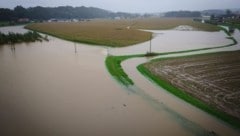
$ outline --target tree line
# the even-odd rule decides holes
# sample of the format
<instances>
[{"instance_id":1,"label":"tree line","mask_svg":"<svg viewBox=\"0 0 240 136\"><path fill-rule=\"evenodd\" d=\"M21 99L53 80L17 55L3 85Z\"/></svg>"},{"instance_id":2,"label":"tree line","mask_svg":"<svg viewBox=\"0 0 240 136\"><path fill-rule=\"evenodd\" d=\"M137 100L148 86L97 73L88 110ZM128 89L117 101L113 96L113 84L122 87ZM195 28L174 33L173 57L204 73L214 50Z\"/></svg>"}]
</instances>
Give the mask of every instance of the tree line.
<instances>
[{"instance_id":1,"label":"tree line","mask_svg":"<svg viewBox=\"0 0 240 136\"><path fill-rule=\"evenodd\" d=\"M201 12L195 11L170 11L172 12L167 12L165 13L165 17L201 17Z\"/></svg>"},{"instance_id":2,"label":"tree line","mask_svg":"<svg viewBox=\"0 0 240 136\"><path fill-rule=\"evenodd\" d=\"M133 14L121 12L117 12L117 13L98 8L92 7L83 7L85 6L77 7L68 6L52 7L43 7L39 6L35 7L25 8L21 6L16 6L13 10L5 8L0 8L0 21L12 21L16 20L20 18L28 18L31 20L46 20L54 18L57 19L75 19L73 18L79 19L83 19L102 18L107 18L111 17L113 18L118 16L128 18L130 18L138 16L137 14Z\"/></svg>"},{"instance_id":3,"label":"tree line","mask_svg":"<svg viewBox=\"0 0 240 136\"><path fill-rule=\"evenodd\" d=\"M28 32L23 34L15 33L7 33L9 34L0 33L0 45L7 44L12 44L24 42L32 42L37 41L48 40L47 37L42 37L41 35L34 31L33 32L31 31Z\"/></svg>"}]
</instances>

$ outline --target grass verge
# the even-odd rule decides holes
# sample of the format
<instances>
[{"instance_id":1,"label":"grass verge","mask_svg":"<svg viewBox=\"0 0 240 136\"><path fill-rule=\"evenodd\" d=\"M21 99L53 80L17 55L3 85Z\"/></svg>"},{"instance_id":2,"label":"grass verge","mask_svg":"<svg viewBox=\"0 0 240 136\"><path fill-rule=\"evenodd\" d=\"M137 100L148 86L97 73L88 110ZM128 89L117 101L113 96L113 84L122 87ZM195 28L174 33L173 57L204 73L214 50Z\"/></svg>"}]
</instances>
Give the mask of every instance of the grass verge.
<instances>
[{"instance_id":1,"label":"grass verge","mask_svg":"<svg viewBox=\"0 0 240 136\"><path fill-rule=\"evenodd\" d=\"M121 65L121 62L127 59L135 57L143 57L143 55L130 55L128 56L107 56L106 60L105 61L106 66L110 74L120 83L125 86L135 85L134 84L134 83L128 76L124 71Z\"/></svg>"}]
</instances>

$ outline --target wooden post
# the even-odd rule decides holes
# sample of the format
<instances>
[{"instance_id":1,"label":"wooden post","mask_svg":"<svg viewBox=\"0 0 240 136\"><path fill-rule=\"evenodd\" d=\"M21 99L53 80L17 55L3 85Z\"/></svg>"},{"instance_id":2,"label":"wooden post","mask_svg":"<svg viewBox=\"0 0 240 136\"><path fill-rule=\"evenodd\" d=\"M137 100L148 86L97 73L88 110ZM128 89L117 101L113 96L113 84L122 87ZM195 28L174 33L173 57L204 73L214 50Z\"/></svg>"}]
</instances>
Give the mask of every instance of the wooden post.
<instances>
[{"instance_id":1,"label":"wooden post","mask_svg":"<svg viewBox=\"0 0 240 136\"><path fill-rule=\"evenodd\" d=\"M76 43L74 43L75 53L77 53L77 48Z\"/></svg>"},{"instance_id":2,"label":"wooden post","mask_svg":"<svg viewBox=\"0 0 240 136\"><path fill-rule=\"evenodd\" d=\"M150 36L150 44L149 53L151 53L152 40L152 33Z\"/></svg>"}]
</instances>

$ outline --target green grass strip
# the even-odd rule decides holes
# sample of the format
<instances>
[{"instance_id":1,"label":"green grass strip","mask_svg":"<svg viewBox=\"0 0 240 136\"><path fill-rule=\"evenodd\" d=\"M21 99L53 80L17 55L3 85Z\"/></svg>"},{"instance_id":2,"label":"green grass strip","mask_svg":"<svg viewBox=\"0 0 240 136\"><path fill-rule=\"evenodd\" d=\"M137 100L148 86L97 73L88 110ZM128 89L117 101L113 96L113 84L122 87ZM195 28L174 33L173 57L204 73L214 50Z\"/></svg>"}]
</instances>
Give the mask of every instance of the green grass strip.
<instances>
[{"instance_id":1,"label":"green grass strip","mask_svg":"<svg viewBox=\"0 0 240 136\"><path fill-rule=\"evenodd\" d=\"M121 65L121 62L127 59L135 57L141 57L144 55L131 55L127 56L107 56L106 60L105 61L106 66L110 74L120 83L126 86L134 85L134 83L128 76L124 71Z\"/></svg>"}]
</instances>

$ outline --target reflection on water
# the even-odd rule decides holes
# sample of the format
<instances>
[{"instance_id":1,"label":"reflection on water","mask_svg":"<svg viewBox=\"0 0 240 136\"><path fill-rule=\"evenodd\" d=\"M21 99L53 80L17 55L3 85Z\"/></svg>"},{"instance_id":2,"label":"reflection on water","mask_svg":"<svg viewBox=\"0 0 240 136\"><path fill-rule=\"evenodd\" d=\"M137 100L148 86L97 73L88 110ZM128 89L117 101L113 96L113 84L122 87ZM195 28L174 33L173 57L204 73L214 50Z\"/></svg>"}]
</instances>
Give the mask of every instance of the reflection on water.
<instances>
[{"instance_id":1,"label":"reflection on water","mask_svg":"<svg viewBox=\"0 0 240 136\"><path fill-rule=\"evenodd\" d=\"M15 49L15 44L11 44L10 46L12 47L10 47L12 52L15 52L16 47Z\"/></svg>"},{"instance_id":2,"label":"reflection on water","mask_svg":"<svg viewBox=\"0 0 240 136\"><path fill-rule=\"evenodd\" d=\"M75 42L74 41L74 45L75 53L77 53L77 46Z\"/></svg>"},{"instance_id":3,"label":"reflection on water","mask_svg":"<svg viewBox=\"0 0 240 136\"><path fill-rule=\"evenodd\" d=\"M0 32L6 34L10 33L8 32L17 33L23 33L21 34L28 32L28 30L22 28L24 28L24 25L20 25L18 26L12 26L0 27Z\"/></svg>"},{"instance_id":4,"label":"reflection on water","mask_svg":"<svg viewBox=\"0 0 240 136\"><path fill-rule=\"evenodd\" d=\"M154 136L165 135L197 135L202 134L201 130L211 131L198 123L198 120L185 120L189 114L188 112L193 113L198 112L198 109L186 108L190 106L183 102L181 107L189 110L187 113L175 113L175 104L166 107L161 110L157 110L148 101L157 98L147 93L152 90L151 85L143 91L150 96L146 99L142 97L146 95L128 93L125 88L121 87L114 81L106 70L104 62L105 58L108 53L107 49L103 47L91 46L69 42L49 36L49 42L38 42L26 44L25 43L17 44L14 47L7 45L0 47L0 131L0 135L39 135L50 136L54 135L58 136L87 135L119 135L123 136L144 135ZM161 100L162 103L168 103L169 98L173 104L180 101L171 96ZM17 27L10 28L22 31L22 27ZM134 68L129 71L137 71ZM198 127L190 127L191 124ZM146 84L143 80L142 85ZM140 47L139 51L141 51L141 44Z\"/></svg>"}]
</instances>

